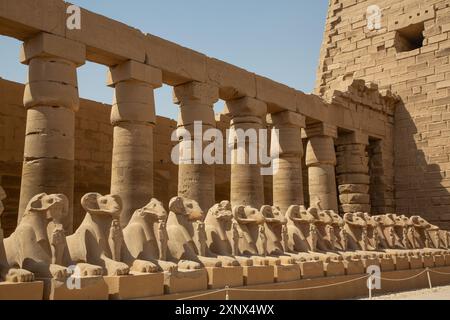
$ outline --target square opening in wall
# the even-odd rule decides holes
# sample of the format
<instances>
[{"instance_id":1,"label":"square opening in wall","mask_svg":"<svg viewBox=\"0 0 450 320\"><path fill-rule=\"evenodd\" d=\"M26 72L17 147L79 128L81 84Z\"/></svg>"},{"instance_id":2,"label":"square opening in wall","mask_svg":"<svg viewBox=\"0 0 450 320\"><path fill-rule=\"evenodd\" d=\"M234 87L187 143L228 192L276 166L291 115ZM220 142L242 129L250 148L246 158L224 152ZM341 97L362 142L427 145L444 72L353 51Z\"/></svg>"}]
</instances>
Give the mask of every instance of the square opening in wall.
<instances>
[{"instance_id":1,"label":"square opening in wall","mask_svg":"<svg viewBox=\"0 0 450 320\"><path fill-rule=\"evenodd\" d=\"M395 38L395 47L398 52L405 52L414 50L423 47L424 35L423 36L424 28L424 24L422 21L421 23L410 25L402 29L397 30Z\"/></svg>"}]
</instances>

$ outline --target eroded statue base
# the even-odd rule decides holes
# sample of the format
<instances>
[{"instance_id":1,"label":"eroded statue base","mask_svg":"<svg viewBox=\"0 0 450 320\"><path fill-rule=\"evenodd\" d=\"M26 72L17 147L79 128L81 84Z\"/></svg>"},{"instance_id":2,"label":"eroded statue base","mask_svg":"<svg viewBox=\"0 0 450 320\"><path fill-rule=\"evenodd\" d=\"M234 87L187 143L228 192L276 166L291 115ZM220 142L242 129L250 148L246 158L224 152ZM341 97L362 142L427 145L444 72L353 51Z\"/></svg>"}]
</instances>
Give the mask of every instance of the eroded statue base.
<instances>
[{"instance_id":1,"label":"eroded statue base","mask_svg":"<svg viewBox=\"0 0 450 320\"><path fill-rule=\"evenodd\" d=\"M307 261L303 262L300 262L299 264L301 271L301 278L304 279L308 279L324 277L325 276L324 271L324 263L321 261Z\"/></svg>"},{"instance_id":2,"label":"eroded statue base","mask_svg":"<svg viewBox=\"0 0 450 320\"><path fill-rule=\"evenodd\" d=\"M324 263L324 268L326 276L330 277L331 276L340 276L345 275L345 267L343 261L332 261Z\"/></svg>"},{"instance_id":3,"label":"eroded statue base","mask_svg":"<svg viewBox=\"0 0 450 320\"><path fill-rule=\"evenodd\" d=\"M346 275L352 275L361 274L365 273L365 268L362 260L351 260L349 261L344 261L344 263Z\"/></svg>"},{"instance_id":4,"label":"eroded statue base","mask_svg":"<svg viewBox=\"0 0 450 320\"><path fill-rule=\"evenodd\" d=\"M92 276L94 277L71 278L64 282L53 279L39 279L44 281L44 299L47 300L108 300L108 287L103 277L101 276Z\"/></svg>"},{"instance_id":5,"label":"eroded statue base","mask_svg":"<svg viewBox=\"0 0 450 320\"><path fill-rule=\"evenodd\" d=\"M284 282L300 280L301 276L301 272L300 267L299 265L278 265L280 266L275 266L274 273L275 278L275 282L279 283L280 282Z\"/></svg>"},{"instance_id":6,"label":"eroded statue base","mask_svg":"<svg viewBox=\"0 0 450 320\"><path fill-rule=\"evenodd\" d=\"M126 276L105 276L104 278L109 290L109 299L120 300L133 299L157 296L164 294L164 273L133 273Z\"/></svg>"},{"instance_id":7,"label":"eroded statue base","mask_svg":"<svg viewBox=\"0 0 450 320\"><path fill-rule=\"evenodd\" d=\"M274 266L243 266L244 281L244 285L250 285L267 284L275 282L275 275Z\"/></svg>"},{"instance_id":8,"label":"eroded statue base","mask_svg":"<svg viewBox=\"0 0 450 320\"><path fill-rule=\"evenodd\" d=\"M17 283L11 282L0 282L0 300L42 300L44 291L44 285L43 281L36 281L32 282Z\"/></svg>"},{"instance_id":9,"label":"eroded statue base","mask_svg":"<svg viewBox=\"0 0 450 320\"><path fill-rule=\"evenodd\" d=\"M206 290L208 286L208 275L206 269L202 269L198 270L180 270L172 273L164 272L164 292L167 294L187 292L198 291Z\"/></svg>"},{"instance_id":10,"label":"eroded statue base","mask_svg":"<svg viewBox=\"0 0 450 320\"><path fill-rule=\"evenodd\" d=\"M393 258L395 266L395 270L409 270L410 268L410 262L407 256L394 255Z\"/></svg>"},{"instance_id":11,"label":"eroded statue base","mask_svg":"<svg viewBox=\"0 0 450 320\"><path fill-rule=\"evenodd\" d=\"M208 276L208 289L219 289L227 287L225 286L232 287L238 287L243 286L244 282L244 274L243 267L207 267L206 269Z\"/></svg>"}]
</instances>

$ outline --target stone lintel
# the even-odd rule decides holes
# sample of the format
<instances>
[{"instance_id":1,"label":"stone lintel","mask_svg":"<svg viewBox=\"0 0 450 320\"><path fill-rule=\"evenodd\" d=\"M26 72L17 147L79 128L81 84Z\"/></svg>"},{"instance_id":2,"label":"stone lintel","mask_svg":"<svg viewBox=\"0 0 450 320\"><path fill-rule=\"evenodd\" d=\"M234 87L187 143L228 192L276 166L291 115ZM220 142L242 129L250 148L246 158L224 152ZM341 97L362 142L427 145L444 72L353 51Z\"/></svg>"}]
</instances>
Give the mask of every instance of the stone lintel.
<instances>
[{"instance_id":1,"label":"stone lintel","mask_svg":"<svg viewBox=\"0 0 450 320\"><path fill-rule=\"evenodd\" d=\"M349 145L354 144L369 145L369 135L365 134L360 131L356 131L346 134L340 135L336 141L336 145L340 146L341 145Z\"/></svg>"},{"instance_id":2,"label":"stone lintel","mask_svg":"<svg viewBox=\"0 0 450 320\"><path fill-rule=\"evenodd\" d=\"M267 115L267 122L275 126L276 127L294 127L305 128L305 116L302 115L298 113L290 111L283 111L281 112Z\"/></svg>"},{"instance_id":3,"label":"stone lintel","mask_svg":"<svg viewBox=\"0 0 450 320\"><path fill-rule=\"evenodd\" d=\"M310 125L307 125L305 129L306 137L309 138L316 136L327 136L331 137L335 139L338 137L337 131L337 127L333 125L326 124L326 123L321 122L319 123L314 124Z\"/></svg>"},{"instance_id":4,"label":"stone lintel","mask_svg":"<svg viewBox=\"0 0 450 320\"><path fill-rule=\"evenodd\" d=\"M108 70L107 79L107 86L114 87L118 83L124 81L134 81L143 82L148 84L154 88L158 88L162 86L162 72L161 70L142 63L137 62L132 60L129 60L121 64L111 68Z\"/></svg>"},{"instance_id":5,"label":"stone lintel","mask_svg":"<svg viewBox=\"0 0 450 320\"><path fill-rule=\"evenodd\" d=\"M80 66L84 64L86 60L86 46L81 43L64 38L51 34L41 32L36 36L25 41L21 47L20 58L20 62L27 65L31 59L38 57L50 57L61 58L73 62L76 66Z\"/></svg>"},{"instance_id":6,"label":"stone lintel","mask_svg":"<svg viewBox=\"0 0 450 320\"><path fill-rule=\"evenodd\" d=\"M243 117L257 117L261 118L266 116L267 112L267 105L266 103L256 99L248 97L244 97L239 99L227 101L226 106L232 118Z\"/></svg>"},{"instance_id":7,"label":"stone lintel","mask_svg":"<svg viewBox=\"0 0 450 320\"><path fill-rule=\"evenodd\" d=\"M178 105L185 104L196 103L211 106L219 100L219 88L215 86L205 83L194 81L174 87L173 92L173 102Z\"/></svg>"}]
</instances>

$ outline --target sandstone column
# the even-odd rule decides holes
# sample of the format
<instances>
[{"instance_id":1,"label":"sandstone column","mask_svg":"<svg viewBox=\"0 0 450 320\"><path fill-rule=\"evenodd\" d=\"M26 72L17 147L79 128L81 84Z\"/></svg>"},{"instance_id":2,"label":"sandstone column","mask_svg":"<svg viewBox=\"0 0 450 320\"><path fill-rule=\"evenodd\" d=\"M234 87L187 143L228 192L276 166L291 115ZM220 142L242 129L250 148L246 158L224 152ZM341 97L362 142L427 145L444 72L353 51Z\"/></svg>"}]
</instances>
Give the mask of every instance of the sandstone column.
<instances>
[{"instance_id":1,"label":"sandstone column","mask_svg":"<svg viewBox=\"0 0 450 320\"><path fill-rule=\"evenodd\" d=\"M178 128L183 129L189 132L189 137L182 142L183 159L184 163L180 163L178 167L178 195L197 201L202 209L206 212L215 204L215 164L206 163L202 156L205 145L210 145L211 141L203 141L203 133L209 129L215 128L216 124L213 106L219 99L219 92L218 88L204 83L196 82L192 82L174 87L174 102L180 106L180 110L178 120ZM195 122L199 122L199 132L194 132L194 126Z\"/></svg>"},{"instance_id":2,"label":"sandstone column","mask_svg":"<svg viewBox=\"0 0 450 320\"><path fill-rule=\"evenodd\" d=\"M20 222L23 213L30 199L38 193L63 193L68 197L70 205L69 211L70 215L64 226L68 233L72 233L73 211L74 174L74 145L75 113L79 107L79 100L76 68L85 63L86 50L83 44L45 33L41 33L36 36L24 42L21 51L21 62L29 66L28 81L25 87L24 98L24 105L27 110L27 117L23 166L18 221Z\"/></svg>"},{"instance_id":3,"label":"sandstone column","mask_svg":"<svg viewBox=\"0 0 450 320\"><path fill-rule=\"evenodd\" d=\"M340 203L340 210L342 213L355 212L365 212L370 213L371 208L370 203L369 187L370 183L369 170L369 161L367 149L369 143L368 136L358 132L340 135L336 142L337 146L337 165L336 169Z\"/></svg>"},{"instance_id":4,"label":"sandstone column","mask_svg":"<svg viewBox=\"0 0 450 320\"><path fill-rule=\"evenodd\" d=\"M162 71L150 66L132 61L128 61L109 70L108 77L108 85L115 88L111 117L111 123L114 127L111 184L111 193L121 196L123 203L123 209L121 217L121 225L126 226L134 211L146 205L153 195L153 131L156 119L155 113L154 90L162 85Z\"/></svg>"},{"instance_id":5,"label":"sandstone column","mask_svg":"<svg viewBox=\"0 0 450 320\"><path fill-rule=\"evenodd\" d=\"M259 137L255 140L246 139L244 157L239 160L239 149L233 148L231 160L231 193L230 197L233 206L242 205L249 205L258 209L264 205L264 190L263 177L261 174L261 164L259 160L254 163L250 163L250 150L258 152L260 143L266 143L266 141L259 141ZM259 129L266 128L263 125L263 117L265 118L267 111L267 105L263 102L249 97L245 97L235 100L227 101L227 107L230 113L232 119L230 129L231 133L242 139L245 135L250 136L255 134L258 136Z\"/></svg>"},{"instance_id":6,"label":"sandstone column","mask_svg":"<svg viewBox=\"0 0 450 320\"><path fill-rule=\"evenodd\" d=\"M308 126L307 125L306 132L308 139L306 154L306 164L308 168L309 183L310 205L313 206L320 200L321 209L338 211L337 190L336 186L335 173L336 157L334 145L334 139L337 138L337 128L323 123L320 123Z\"/></svg>"},{"instance_id":7,"label":"sandstone column","mask_svg":"<svg viewBox=\"0 0 450 320\"><path fill-rule=\"evenodd\" d=\"M301 134L301 128L305 128L305 117L297 113L289 111L285 111L275 114L271 114L269 118L273 125L278 131L279 157L273 161L276 169L278 168L273 177L273 204L281 209L284 214L291 205L304 205L303 187L302 166L303 146Z\"/></svg>"}]
</instances>

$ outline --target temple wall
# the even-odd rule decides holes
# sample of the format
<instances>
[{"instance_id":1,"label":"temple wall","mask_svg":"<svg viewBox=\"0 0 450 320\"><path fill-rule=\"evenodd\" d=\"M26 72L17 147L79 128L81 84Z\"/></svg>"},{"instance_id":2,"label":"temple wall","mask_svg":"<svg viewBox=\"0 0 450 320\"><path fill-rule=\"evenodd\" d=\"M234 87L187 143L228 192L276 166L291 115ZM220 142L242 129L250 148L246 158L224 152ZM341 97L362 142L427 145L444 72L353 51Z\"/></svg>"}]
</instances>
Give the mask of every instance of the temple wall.
<instances>
[{"instance_id":1,"label":"temple wall","mask_svg":"<svg viewBox=\"0 0 450 320\"><path fill-rule=\"evenodd\" d=\"M430 221L444 228L450 227L450 94L450 37L450 0L378 0L372 1L334 0L330 3L315 92L327 100L331 99L335 90L343 90L356 79L360 79L377 84L381 92L390 90L401 98L401 102L395 108L394 145L393 171L396 175L391 193L395 191L396 212L411 215L420 214ZM369 31L367 27L367 7L374 4L381 8L381 29ZM382 149L392 149L392 146L384 145Z\"/></svg>"}]
</instances>

